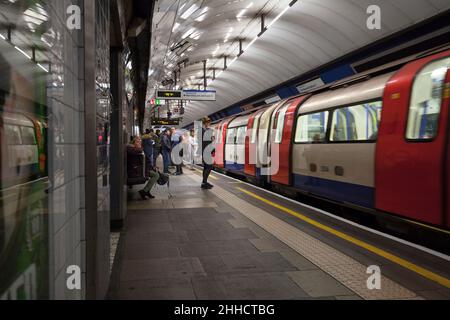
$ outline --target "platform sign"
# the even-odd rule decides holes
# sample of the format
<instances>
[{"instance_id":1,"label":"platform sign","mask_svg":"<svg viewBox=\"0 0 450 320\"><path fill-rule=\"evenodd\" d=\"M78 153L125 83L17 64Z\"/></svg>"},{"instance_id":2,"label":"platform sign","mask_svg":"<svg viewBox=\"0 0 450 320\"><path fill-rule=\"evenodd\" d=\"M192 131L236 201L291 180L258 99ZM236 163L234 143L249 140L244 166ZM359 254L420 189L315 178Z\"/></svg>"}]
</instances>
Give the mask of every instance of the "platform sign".
<instances>
[{"instance_id":1,"label":"platform sign","mask_svg":"<svg viewBox=\"0 0 450 320\"><path fill-rule=\"evenodd\" d=\"M183 100L200 101L216 101L216 91L214 90L202 90L204 91L198 90L183 90L182 92L182 96Z\"/></svg>"},{"instance_id":2,"label":"platform sign","mask_svg":"<svg viewBox=\"0 0 450 320\"><path fill-rule=\"evenodd\" d=\"M151 121L151 125L154 126L177 126L180 124L180 120L178 119L169 119L153 118Z\"/></svg>"},{"instance_id":3,"label":"platform sign","mask_svg":"<svg viewBox=\"0 0 450 320\"><path fill-rule=\"evenodd\" d=\"M178 100L182 99L182 91L180 90L157 90L156 93L156 99L167 100Z\"/></svg>"},{"instance_id":4,"label":"platform sign","mask_svg":"<svg viewBox=\"0 0 450 320\"><path fill-rule=\"evenodd\" d=\"M156 99L167 100L175 100L196 101L216 101L216 91L212 90L156 90Z\"/></svg>"},{"instance_id":5,"label":"platform sign","mask_svg":"<svg viewBox=\"0 0 450 320\"><path fill-rule=\"evenodd\" d=\"M321 78L318 78L313 80L302 84L297 87L298 92L301 93L309 92L316 89L321 87L325 85L325 84Z\"/></svg>"}]
</instances>

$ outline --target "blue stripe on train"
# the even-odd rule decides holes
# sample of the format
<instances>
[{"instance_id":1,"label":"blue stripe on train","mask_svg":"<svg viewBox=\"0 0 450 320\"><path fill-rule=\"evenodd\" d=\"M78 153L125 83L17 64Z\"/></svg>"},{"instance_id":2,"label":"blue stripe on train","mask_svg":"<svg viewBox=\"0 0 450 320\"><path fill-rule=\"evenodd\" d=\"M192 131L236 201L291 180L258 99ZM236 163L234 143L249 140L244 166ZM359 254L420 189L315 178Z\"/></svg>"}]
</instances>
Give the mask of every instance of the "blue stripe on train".
<instances>
[{"instance_id":1,"label":"blue stripe on train","mask_svg":"<svg viewBox=\"0 0 450 320\"><path fill-rule=\"evenodd\" d=\"M239 164L232 162L226 161L225 166L226 169L236 171L244 171L244 164Z\"/></svg>"},{"instance_id":2,"label":"blue stripe on train","mask_svg":"<svg viewBox=\"0 0 450 320\"><path fill-rule=\"evenodd\" d=\"M374 199L375 188L360 185L337 181L314 177L294 174L294 186L298 188L332 200L350 203L369 208L375 208Z\"/></svg>"}]
</instances>

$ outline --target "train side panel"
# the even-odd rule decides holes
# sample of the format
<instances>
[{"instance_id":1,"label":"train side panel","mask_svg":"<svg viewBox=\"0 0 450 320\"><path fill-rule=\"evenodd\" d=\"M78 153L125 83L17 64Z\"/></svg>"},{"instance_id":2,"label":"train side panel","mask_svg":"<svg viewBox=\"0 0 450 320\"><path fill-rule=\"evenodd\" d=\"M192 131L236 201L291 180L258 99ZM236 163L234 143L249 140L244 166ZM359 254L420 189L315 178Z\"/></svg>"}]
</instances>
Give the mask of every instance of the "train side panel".
<instances>
[{"instance_id":1,"label":"train side panel","mask_svg":"<svg viewBox=\"0 0 450 320\"><path fill-rule=\"evenodd\" d=\"M377 209L396 214L411 219L435 225L442 225L445 219L444 210L444 161L447 145L448 106L442 100L442 96L445 76L450 64L450 50L442 53L414 61L403 68L388 82L383 99L384 106L379 134L376 158L376 205Z\"/></svg>"}]
</instances>

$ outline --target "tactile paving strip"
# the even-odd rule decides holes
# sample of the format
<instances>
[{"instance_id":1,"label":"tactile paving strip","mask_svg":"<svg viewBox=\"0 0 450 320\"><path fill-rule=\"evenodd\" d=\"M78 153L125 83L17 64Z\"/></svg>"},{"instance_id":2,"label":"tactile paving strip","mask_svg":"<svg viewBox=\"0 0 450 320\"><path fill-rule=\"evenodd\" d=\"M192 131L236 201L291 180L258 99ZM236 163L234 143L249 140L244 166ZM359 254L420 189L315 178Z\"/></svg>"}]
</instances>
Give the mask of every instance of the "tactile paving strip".
<instances>
[{"instance_id":1,"label":"tactile paving strip","mask_svg":"<svg viewBox=\"0 0 450 320\"><path fill-rule=\"evenodd\" d=\"M364 299L370 300L381 299L422 299L413 292L382 275L381 278L381 289L376 289L370 290L367 285L367 280L370 275L366 273L368 268L350 257L285 222L216 185L212 192L218 197L237 210L252 221L270 233L334 278ZM198 182L200 178L192 175L190 177Z\"/></svg>"}]
</instances>

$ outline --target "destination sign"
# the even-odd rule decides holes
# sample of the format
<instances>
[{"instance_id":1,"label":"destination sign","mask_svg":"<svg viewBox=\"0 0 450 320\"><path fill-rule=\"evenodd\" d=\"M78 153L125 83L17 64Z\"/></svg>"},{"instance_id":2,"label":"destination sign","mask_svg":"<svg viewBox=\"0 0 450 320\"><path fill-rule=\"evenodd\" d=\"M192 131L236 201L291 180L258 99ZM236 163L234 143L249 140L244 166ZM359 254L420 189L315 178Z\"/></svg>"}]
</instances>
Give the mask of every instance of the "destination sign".
<instances>
[{"instance_id":1,"label":"destination sign","mask_svg":"<svg viewBox=\"0 0 450 320\"><path fill-rule=\"evenodd\" d=\"M182 97L182 91L178 90L157 90L156 93L156 99L173 100L180 100Z\"/></svg>"},{"instance_id":2,"label":"destination sign","mask_svg":"<svg viewBox=\"0 0 450 320\"><path fill-rule=\"evenodd\" d=\"M178 119L169 119L153 118L151 121L151 125L154 126L177 126L180 124L180 120Z\"/></svg>"},{"instance_id":3,"label":"destination sign","mask_svg":"<svg viewBox=\"0 0 450 320\"><path fill-rule=\"evenodd\" d=\"M212 90L157 90L155 99L168 100L174 100L195 101L216 101L216 91Z\"/></svg>"}]
</instances>

